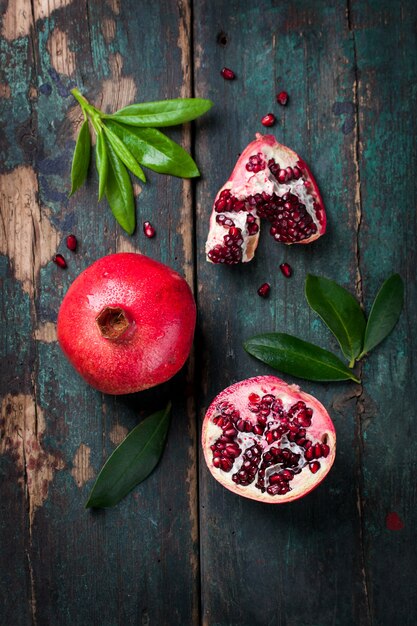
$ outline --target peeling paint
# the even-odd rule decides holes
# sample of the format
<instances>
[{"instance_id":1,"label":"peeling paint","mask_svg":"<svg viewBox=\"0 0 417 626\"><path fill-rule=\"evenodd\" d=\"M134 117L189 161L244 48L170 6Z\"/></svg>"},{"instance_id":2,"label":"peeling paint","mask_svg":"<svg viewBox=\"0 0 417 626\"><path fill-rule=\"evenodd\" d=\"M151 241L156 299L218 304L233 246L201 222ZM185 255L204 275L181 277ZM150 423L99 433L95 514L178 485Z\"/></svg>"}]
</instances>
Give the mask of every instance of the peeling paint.
<instances>
[{"instance_id":1,"label":"peeling paint","mask_svg":"<svg viewBox=\"0 0 417 626\"><path fill-rule=\"evenodd\" d=\"M11 90L9 85L8 84L0 83L0 98L10 99L11 95Z\"/></svg>"},{"instance_id":2,"label":"peeling paint","mask_svg":"<svg viewBox=\"0 0 417 626\"><path fill-rule=\"evenodd\" d=\"M35 18L37 20L46 18L50 16L52 12L56 10L67 6L71 4L73 0L33 0L33 6Z\"/></svg>"},{"instance_id":3,"label":"peeling paint","mask_svg":"<svg viewBox=\"0 0 417 626\"><path fill-rule=\"evenodd\" d=\"M6 40L11 41L18 38L28 36L33 23L32 16L32 4L31 0L9 0L8 5L3 17L2 31L2 35ZM71 4L72 0L33 0L33 14L35 21L49 17L53 11L62 8Z\"/></svg>"},{"instance_id":4,"label":"peeling paint","mask_svg":"<svg viewBox=\"0 0 417 626\"><path fill-rule=\"evenodd\" d=\"M113 12L117 15L119 15L120 11L120 0L107 0L108 5L109 5Z\"/></svg>"},{"instance_id":5,"label":"peeling paint","mask_svg":"<svg viewBox=\"0 0 417 626\"><path fill-rule=\"evenodd\" d=\"M32 21L32 13L30 0L9 0L8 5L3 17L2 30L2 35L6 40L11 41L18 38L26 36L29 34Z\"/></svg>"},{"instance_id":6,"label":"peeling paint","mask_svg":"<svg viewBox=\"0 0 417 626\"><path fill-rule=\"evenodd\" d=\"M73 467L71 471L71 474L75 481L78 487L80 488L87 482L94 477L94 471L90 464L90 458L91 452L91 448L82 443L77 450L74 457L73 462Z\"/></svg>"},{"instance_id":7,"label":"peeling paint","mask_svg":"<svg viewBox=\"0 0 417 626\"><path fill-rule=\"evenodd\" d=\"M133 78L128 76L122 76L123 63L123 59L120 53L109 55L109 64L111 72L111 78L103 81L102 88L102 92L96 105L101 109L107 112L113 112L125 106L134 102L137 90Z\"/></svg>"},{"instance_id":8,"label":"peeling paint","mask_svg":"<svg viewBox=\"0 0 417 626\"><path fill-rule=\"evenodd\" d=\"M53 479L55 471L63 469L64 463L60 454L45 451L42 446L42 440L45 430L45 420L42 411L32 396L23 394L13 395L8 395L4 397L1 404L0 441L0 454L9 454L13 457L19 474L18 483L26 490L29 506L29 519L31 527L36 509L42 506L48 496L49 485Z\"/></svg>"},{"instance_id":9,"label":"peeling paint","mask_svg":"<svg viewBox=\"0 0 417 626\"><path fill-rule=\"evenodd\" d=\"M142 192L142 187L136 182L134 182L132 186L133 187L133 191L135 198L139 196Z\"/></svg>"},{"instance_id":10,"label":"peeling paint","mask_svg":"<svg viewBox=\"0 0 417 626\"><path fill-rule=\"evenodd\" d=\"M63 32L59 28L55 28L50 35L47 42L47 49L49 53L52 66L59 74L69 76L73 75L75 70L75 54L69 49L67 33Z\"/></svg>"},{"instance_id":11,"label":"peeling paint","mask_svg":"<svg viewBox=\"0 0 417 626\"><path fill-rule=\"evenodd\" d=\"M116 252L127 252L140 253L140 252L139 248L135 246L132 240L126 238L122 235L117 236L116 247Z\"/></svg>"},{"instance_id":12,"label":"peeling paint","mask_svg":"<svg viewBox=\"0 0 417 626\"><path fill-rule=\"evenodd\" d=\"M10 172L0 175L0 253L8 255L15 276L22 284L24 290L33 297L34 289L41 267L50 261L56 250L59 240L58 233L47 218L47 209L41 208L38 202L38 184L36 175L32 167L26 166L19 166ZM19 237L15 237L15 233L19 233Z\"/></svg>"},{"instance_id":13,"label":"peeling paint","mask_svg":"<svg viewBox=\"0 0 417 626\"><path fill-rule=\"evenodd\" d=\"M34 331L34 338L39 341L47 343L52 343L57 341L57 334L56 323L48 322L39 326Z\"/></svg>"},{"instance_id":14,"label":"peeling paint","mask_svg":"<svg viewBox=\"0 0 417 626\"><path fill-rule=\"evenodd\" d=\"M115 38L116 32L116 24L114 19L104 19L101 25L101 28L104 39L107 44L109 44Z\"/></svg>"},{"instance_id":15,"label":"peeling paint","mask_svg":"<svg viewBox=\"0 0 417 626\"><path fill-rule=\"evenodd\" d=\"M115 424L111 430L109 434L109 437L112 443L116 446L120 444L124 439L128 433L128 429L125 427L119 424Z\"/></svg>"}]
</instances>

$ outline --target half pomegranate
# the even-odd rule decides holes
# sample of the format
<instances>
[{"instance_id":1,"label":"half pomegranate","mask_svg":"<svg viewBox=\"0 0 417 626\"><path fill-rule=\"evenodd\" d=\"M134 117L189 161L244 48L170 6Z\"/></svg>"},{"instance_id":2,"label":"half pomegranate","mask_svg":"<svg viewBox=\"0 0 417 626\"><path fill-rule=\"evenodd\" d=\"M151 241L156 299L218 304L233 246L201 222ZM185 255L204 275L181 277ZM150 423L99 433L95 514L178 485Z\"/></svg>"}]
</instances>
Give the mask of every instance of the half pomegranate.
<instances>
[{"instance_id":1,"label":"half pomegranate","mask_svg":"<svg viewBox=\"0 0 417 626\"><path fill-rule=\"evenodd\" d=\"M211 473L224 487L242 496L263 502L279 504L291 501L304 496L317 486L329 472L335 459L336 437L334 426L324 406L312 396L301 391L297 385L289 385L275 376L259 376L239 382L225 389L214 399L204 418L202 433L202 444L206 462Z\"/></svg>"},{"instance_id":2,"label":"half pomegranate","mask_svg":"<svg viewBox=\"0 0 417 626\"><path fill-rule=\"evenodd\" d=\"M271 135L263 135L256 133L256 140L249 144L239 158L229 179L216 195L210 220L210 227L206 245L207 260L213 263L235 264L249 261L253 258L258 242L261 218L265 218L270 224L270 233L276 241L288 244L302 244L311 243L326 232L326 215L323 201L314 178L305 162L291 149L281 144Z\"/></svg>"}]
</instances>

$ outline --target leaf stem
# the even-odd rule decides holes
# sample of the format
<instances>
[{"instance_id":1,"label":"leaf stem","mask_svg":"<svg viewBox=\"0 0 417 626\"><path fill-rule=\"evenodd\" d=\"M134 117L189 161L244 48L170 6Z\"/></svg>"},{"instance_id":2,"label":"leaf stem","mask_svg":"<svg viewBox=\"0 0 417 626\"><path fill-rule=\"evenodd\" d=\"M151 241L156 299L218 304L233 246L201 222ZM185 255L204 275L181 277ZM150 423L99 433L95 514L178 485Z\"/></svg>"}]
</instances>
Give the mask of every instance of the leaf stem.
<instances>
[{"instance_id":1,"label":"leaf stem","mask_svg":"<svg viewBox=\"0 0 417 626\"><path fill-rule=\"evenodd\" d=\"M348 366L349 368L353 368L355 364L355 358L353 357L350 361Z\"/></svg>"},{"instance_id":2,"label":"leaf stem","mask_svg":"<svg viewBox=\"0 0 417 626\"><path fill-rule=\"evenodd\" d=\"M77 88L75 88L70 91L79 104L84 112L86 112L92 117L94 116L100 118L104 115L104 113L89 103L87 99L83 96Z\"/></svg>"}]
</instances>

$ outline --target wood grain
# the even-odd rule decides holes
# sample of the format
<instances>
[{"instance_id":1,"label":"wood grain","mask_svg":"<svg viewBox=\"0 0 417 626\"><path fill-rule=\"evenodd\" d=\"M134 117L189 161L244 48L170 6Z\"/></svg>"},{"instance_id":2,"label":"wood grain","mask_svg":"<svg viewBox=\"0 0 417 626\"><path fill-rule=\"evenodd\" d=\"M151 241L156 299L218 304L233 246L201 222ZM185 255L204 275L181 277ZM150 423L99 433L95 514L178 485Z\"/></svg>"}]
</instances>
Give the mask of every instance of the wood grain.
<instances>
[{"instance_id":1,"label":"wood grain","mask_svg":"<svg viewBox=\"0 0 417 626\"><path fill-rule=\"evenodd\" d=\"M110 0L0 0L0 332L0 623L16 626L65 625L249 626L414 625L417 613L416 568L415 394L416 228L416 91L415 4L409 0L331 0L209 2L205 0L165 0L156 3ZM363 384L300 384L328 407L339 433L336 464L323 485L304 500L285 506L268 507L233 495L212 480L199 453L198 426L212 397L232 382L270 370L244 353L242 341L258 331L286 330L338 353L336 341L308 308L302 292L307 271L335 279L356 294L367 312L383 279L398 271L406 282L406 306L397 329L358 369ZM194 354L185 370L161 388L129 397L111 398L86 387L63 357L56 342L56 315L63 296L74 277L96 258L123 249L143 252L178 269L195 289L199 312ZM196 184L150 173L147 185L136 184L138 230L130 239L118 228L105 202L96 202L97 180L93 167L85 187L68 200L70 162L81 115L69 92L75 85L98 105L110 111L135 101L194 95L213 99L215 108L192 126L167 131L186 148L194 151L202 176ZM229 268L207 265L203 254L213 196L229 175L239 152L263 129L259 119L270 110L277 115L276 137L303 155L317 177L329 214L328 234L310 246L280 247L263 228L256 259L246 266ZM161 407L169 397L175 406L166 452L155 473L112 511L88 512L83 509L93 480L108 455L140 418ZM397 512L405 526L400 531L388 530L385 516ZM150 218L158 234L152 241L142 236L141 223ZM74 231L80 243L76 255L65 249L65 236ZM57 250L66 256L69 268L64 272L50 261ZM272 285L270 300L260 300L255 291L266 280ZM275 94L284 88L291 96L286 109L275 103ZM284 279L277 266L286 260L295 270L292 279ZM234 82L224 81L219 72L226 65L238 75Z\"/></svg>"}]
</instances>

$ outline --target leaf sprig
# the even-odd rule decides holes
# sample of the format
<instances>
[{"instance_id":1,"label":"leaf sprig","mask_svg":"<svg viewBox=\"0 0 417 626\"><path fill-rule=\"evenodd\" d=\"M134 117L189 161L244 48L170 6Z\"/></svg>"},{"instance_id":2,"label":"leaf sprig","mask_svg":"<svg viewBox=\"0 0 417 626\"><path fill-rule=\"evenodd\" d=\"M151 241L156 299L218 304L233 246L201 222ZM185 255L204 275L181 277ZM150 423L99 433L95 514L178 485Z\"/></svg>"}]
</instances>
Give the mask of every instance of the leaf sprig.
<instances>
[{"instance_id":1,"label":"leaf sprig","mask_svg":"<svg viewBox=\"0 0 417 626\"><path fill-rule=\"evenodd\" d=\"M198 98L182 98L129 105L113 114L106 114L90 104L77 88L70 91L82 108L84 120L77 138L71 169L71 194L81 187L87 176L91 152L91 139L89 127L89 120L96 135L95 159L99 178L98 201L105 195L116 220L128 234L132 234L135 228L135 212L133 191L128 169L140 180L146 183L146 177L141 165L162 174L167 174L183 178L192 178L200 175L197 165L189 154L179 145L157 129L192 121L209 110L213 104L210 100Z\"/></svg>"},{"instance_id":2,"label":"leaf sprig","mask_svg":"<svg viewBox=\"0 0 417 626\"><path fill-rule=\"evenodd\" d=\"M244 347L247 352L275 369L294 376L314 381L333 381L350 380L360 382L352 370L355 364L389 335L398 321L403 304L404 294L404 287L402 279L398 274L394 274L384 282L376 296L367 320L358 302L351 293L333 281L323 277L307 275L305 287L305 293L308 304L320 317L336 338L348 363L348 367L334 354L320 347L285 333L268 333L255 336L245 342Z\"/></svg>"},{"instance_id":3,"label":"leaf sprig","mask_svg":"<svg viewBox=\"0 0 417 626\"><path fill-rule=\"evenodd\" d=\"M169 403L166 408L153 414L146 418L132 430L113 452L107 460L96 479L85 508L101 508L114 506L151 473L157 464L162 454L169 426L171 405Z\"/></svg>"}]
</instances>

